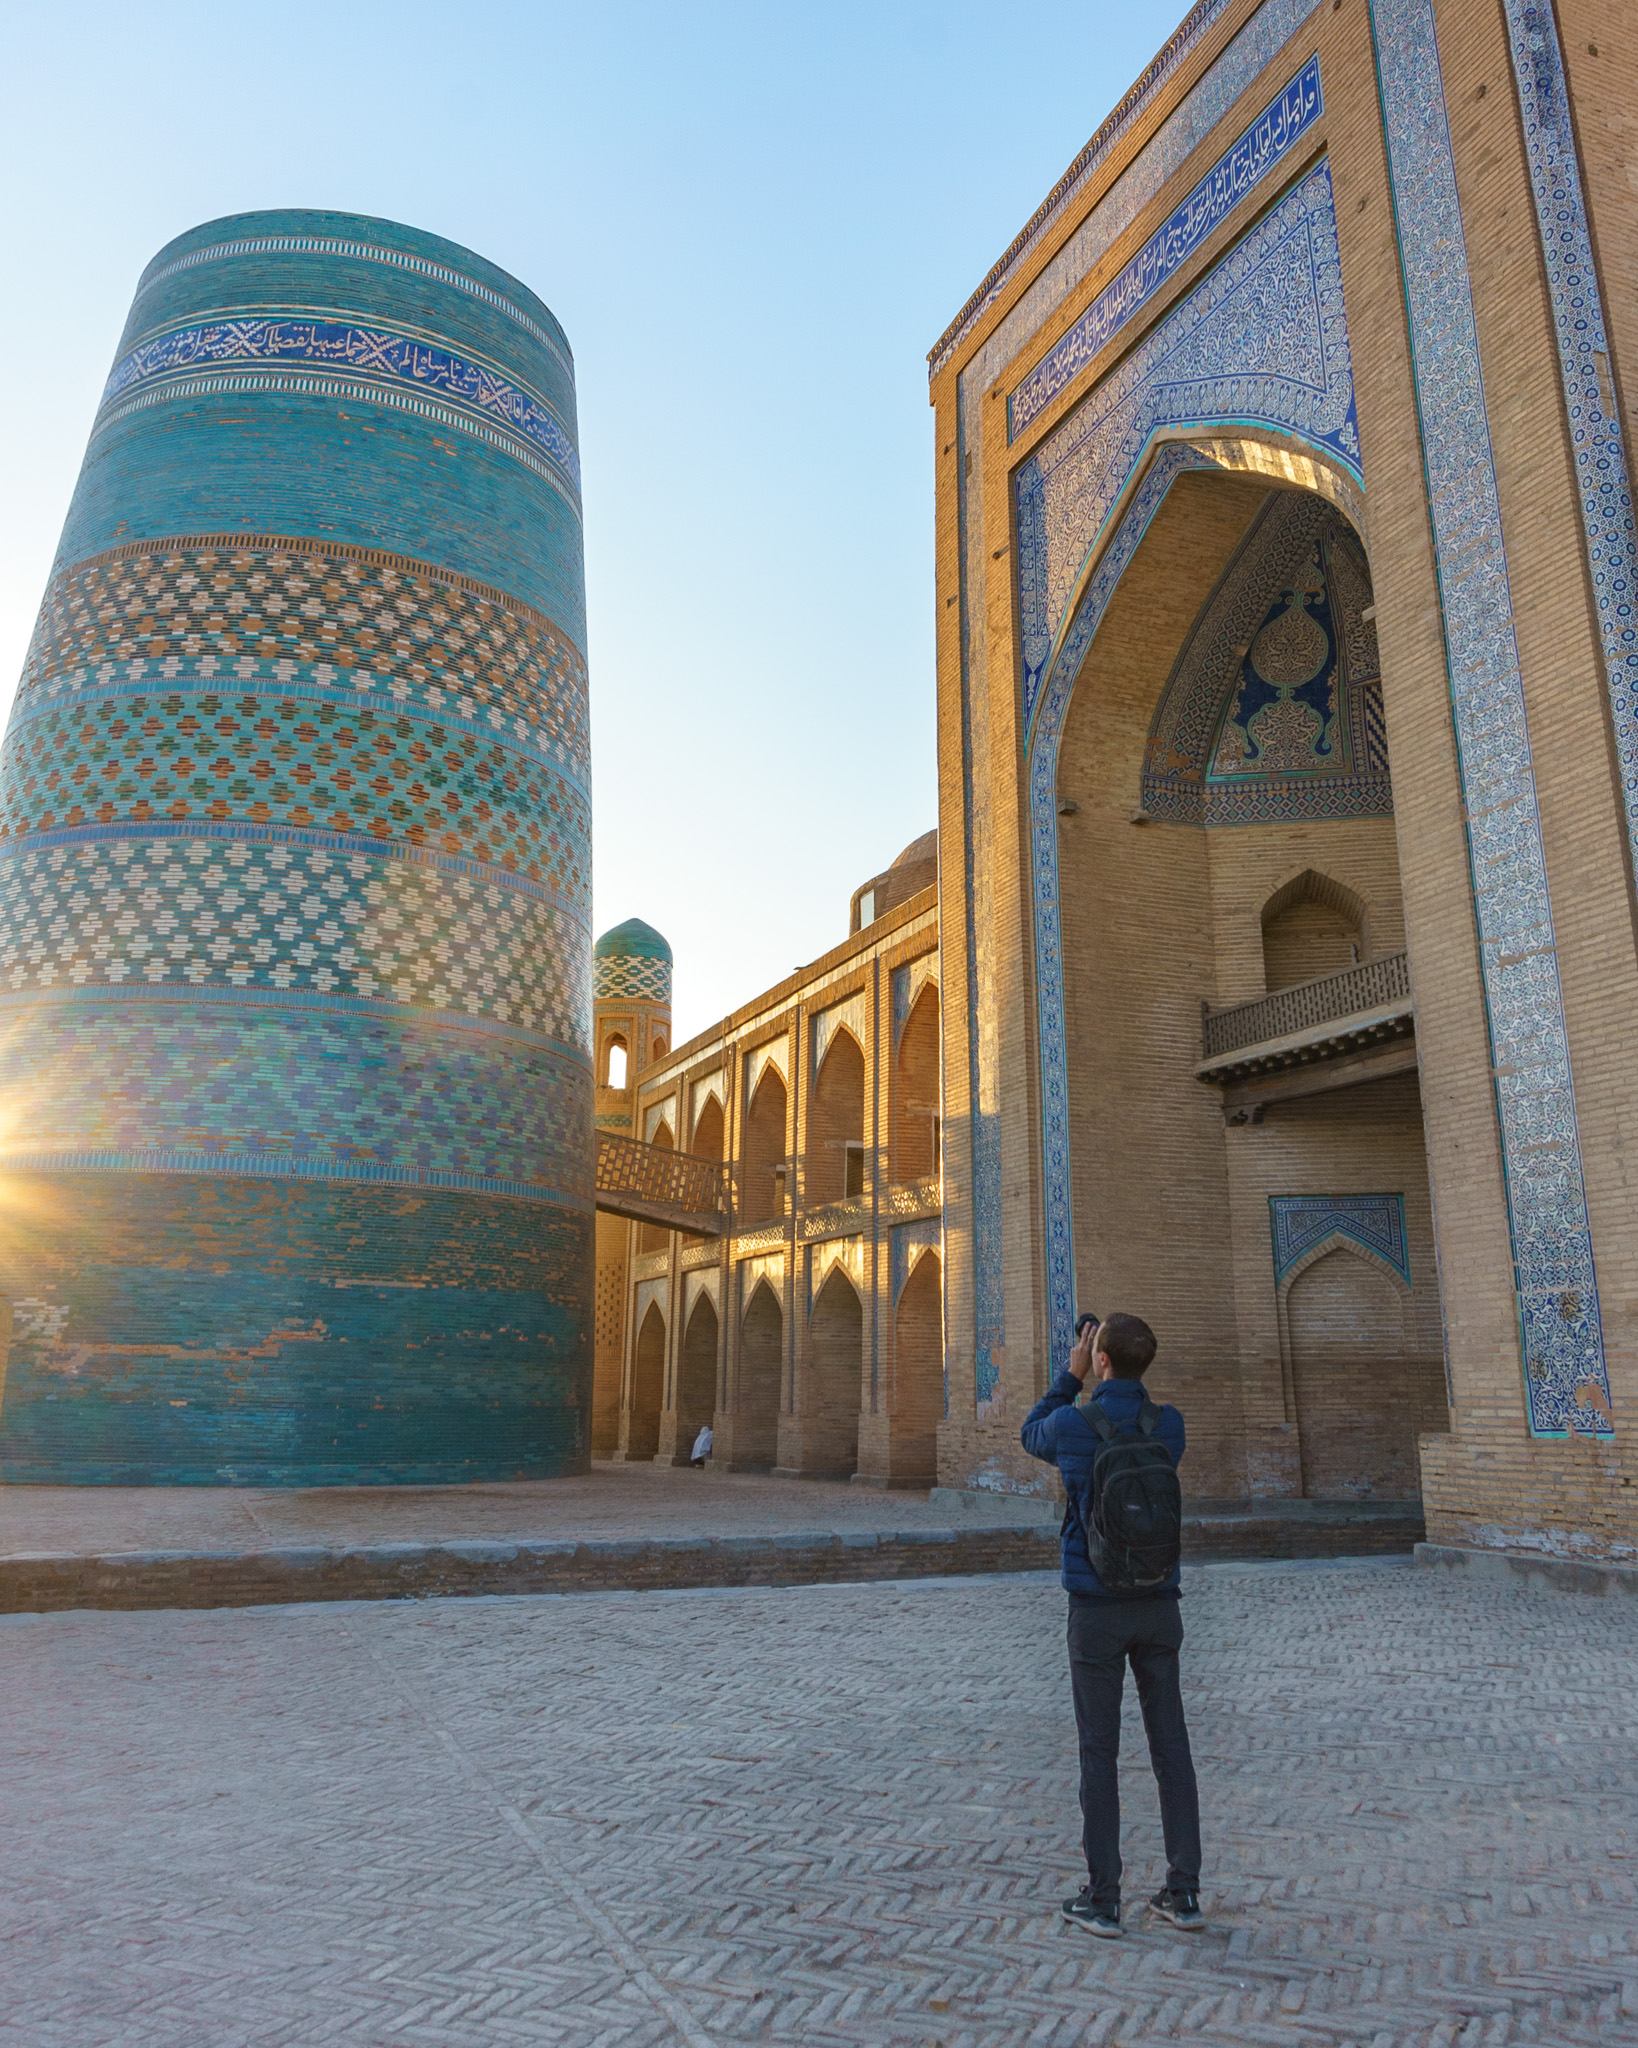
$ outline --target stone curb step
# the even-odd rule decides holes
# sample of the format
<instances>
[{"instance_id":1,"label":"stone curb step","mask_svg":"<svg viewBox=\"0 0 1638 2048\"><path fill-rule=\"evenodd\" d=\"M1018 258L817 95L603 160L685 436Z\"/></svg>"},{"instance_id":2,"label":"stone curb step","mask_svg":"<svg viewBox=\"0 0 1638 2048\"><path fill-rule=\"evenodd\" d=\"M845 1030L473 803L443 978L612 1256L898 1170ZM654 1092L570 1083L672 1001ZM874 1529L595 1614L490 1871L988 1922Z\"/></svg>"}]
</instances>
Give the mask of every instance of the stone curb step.
<instances>
[{"instance_id":1,"label":"stone curb step","mask_svg":"<svg viewBox=\"0 0 1638 2048\"><path fill-rule=\"evenodd\" d=\"M1422 1541L1416 1544L1414 1554L1419 1565L1456 1571L1487 1584L1528 1585L1531 1581L1562 1591L1606 1595L1624 1592L1638 1597L1638 1566L1609 1561L1558 1558L1520 1551L1486 1549Z\"/></svg>"},{"instance_id":2,"label":"stone curb step","mask_svg":"<svg viewBox=\"0 0 1638 2048\"><path fill-rule=\"evenodd\" d=\"M86 1609L177 1609L339 1600L622 1591L713 1586L780 1586L1053 1569L1059 1555L1057 1526L1031 1526L838 1533L823 1531L617 1539L453 1539L439 1542L235 1551L152 1551L107 1554L15 1553L0 1558L0 1614ZM1220 1515L1186 1520L1184 1552L1186 1561L1259 1560L1410 1552L1421 1521L1343 1520L1313 1528L1277 1517Z\"/></svg>"}]
</instances>

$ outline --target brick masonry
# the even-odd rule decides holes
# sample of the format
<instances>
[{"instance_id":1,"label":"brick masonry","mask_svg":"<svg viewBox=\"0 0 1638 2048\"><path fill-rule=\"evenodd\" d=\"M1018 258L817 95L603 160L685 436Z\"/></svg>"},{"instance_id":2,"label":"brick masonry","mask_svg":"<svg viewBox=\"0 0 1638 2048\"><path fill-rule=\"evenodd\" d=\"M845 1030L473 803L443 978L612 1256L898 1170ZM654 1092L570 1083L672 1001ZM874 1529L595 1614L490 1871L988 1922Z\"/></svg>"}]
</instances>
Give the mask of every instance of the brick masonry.
<instances>
[{"instance_id":1,"label":"brick masonry","mask_svg":"<svg viewBox=\"0 0 1638 2048\"><path fill-rule=\"evenodd\" d=\"M1633 1799L1633 1603L1560 1592L1488 1589L1388 1560L1374 1565L1222 1567L1185 1572L1185 1697L1202 1788L1207 1934L1180 1936L1141 1908L1163 1872L1154 1787L1130 1691L1121 1772L1130 1930L1120 1943L1094 1942L1058 1918L1077 1877L1079 1822L1060 1592L1046 1575L804 1588L39 1617L0 1623L8 1687L0 1756L6 1791L6 2027L33 2048L288 2040L601 2045L799 2040L836 2048L1035 2048L1196 2040L1222 2048L1629 2047L1638 2037L1638 1818Z\"/></svg>"},{"instance_id":2,"label":"brick masonry","mask_svg":"<svg viewBox=\"0 0 1638 2048\"><path fill-rule=\"evenodd\" d=\"M1595 432L1619 524L1624 349L1633 317L1631 59L1584 10L1564 9L1551 46L1523 8L1346 0L1305 7L1199 7L934 355L944 985L968 996L944 1006L948 1416L940 1431L941 1482L1036 1485L1015 1434L1078 1305L1139 1309L1162 1335L1154 1382L1190 1412L1192 1484L1226 1494L1420 1491L1437 1541L1615 1561L1638 1557L1638 1507L1622 1415L1638 1401L1627 1027L1638 988L1622 778L1624 700L1600 649L1607 606L1575 452ZM1272 934L1267 919L1306 874L1313 904L1352 898L1362 959L1409 947L1420 1071L1282 1105L1234 1129L1195 1079L1200 1005L1239 1002L1297 973L1303 946L1345 942L1345 924ZM1359 677L1378 673L1392 817L1379 784L1346 802L1293 774L1298 726L1328 748L1313 685L1261 671L1286 739L1261 791L1225 810L1212 789L1274 717L1243 684L1282 602L1290 651L1325 620ZM1558 343L1569 304L1543 257L1521 91L1549 94L1559 45L1585 156L1585 203L1607 306L1606 384L1565 394ZM1270 1200L1307 1195L1402 1201L1409 1263L1397 1278L1352 1241L1327 1248L1328 1268L1280 1274L1270 1252ZM1365 585L1298 610L1272 586L1284 495L1363 546ZM1256 122L1315 60L1321 96L1259 142ZM1301 130L1268 187L1234 169L1241 146L1279 152ZM1177 210L1217 170L1234 204ZM1118 341L1099 296L1124 276ZM1302 393L1280 383L1298 358L1310 366ZM1143 255L1176 214L1163 264Z\"/></svg>"}]
</instances>

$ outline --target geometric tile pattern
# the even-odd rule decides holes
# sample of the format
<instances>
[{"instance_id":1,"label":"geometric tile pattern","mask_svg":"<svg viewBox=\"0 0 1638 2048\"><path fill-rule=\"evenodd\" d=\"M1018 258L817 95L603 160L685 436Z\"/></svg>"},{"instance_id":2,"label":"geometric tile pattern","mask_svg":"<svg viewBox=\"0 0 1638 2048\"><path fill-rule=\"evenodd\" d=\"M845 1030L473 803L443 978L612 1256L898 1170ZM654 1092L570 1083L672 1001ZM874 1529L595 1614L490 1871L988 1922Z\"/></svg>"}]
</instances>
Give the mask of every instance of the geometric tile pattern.
<instances>
[{"instance_id":1,"label":"geometric tile pattern","mask_svg":"<svg viewBox=\"0 0 1638 2048\"><path fill-rule=\"evenodd\" d=\"M590 791L573 377L546 310L471 253L386 220L285 211L208 224L162 249L138 294L83 465L0 760L0 1051L8 1116L0 1153L57 1221L24 1243L7 1235L5 1293L65 1304L113 1365L107 1397L42 1391L27 1431L8 1421L8 1459L28 1477L189 1482L231 1466L288 1484L556 1472L585 1458L592 1177ZM308 1331L278 1370L242 1363L281 1350L289 1314ZM111 1250L96 1219L137 1218Z\"/></svg>"},{"instance_id":2,"label":"geometric tile pattern","mask_svg":"<svg viewBox=\"0 0 1638 2048\"><path fill-rule=\"evenodd\" d=\"M1611 1434L1613 1423L1548 884L1480 359L1431 0L1370 0L1411 345L1470 863L1512 1243L1529 1425L1537 1435Z\"/></svg>"},{"instance_id":3,"label":"geometric tile pattern","mask_svg":"<svg viewBox=\"0 0 1638 2048\"><path fill-rule=\"evenodd\" d=\"M557 900L472 863L411 851L392 858L353 842L219 828L215 837L186 825L134 836L106 827L50 836L0 864L0 993L147 985L332 994L492 1020L584 1052L589 1044L590 989L583 923Z\"/></svg>"},{"instance_id":4,"label":"geometric tile pattern","mask_svg":"<svg viewBox=\"0 0 1638 2048\"><path fill-rule=\"evenodd\" d=\"M1127 486L1155 445L1157 434L1261 423L1297 438L1360 481L1360 454L1330 174L1322 160L1151 329L1021 465L1015 482L1025 730L1033 721L1047 667L1059 657L1084 575Z\"/></svg>"},{"instance_id":5,"label":"geometric tile pattern","mask_svg":"<svg viewBox=\"0 0 1638 2048\"><path fill-rule=\"evenodd\" d=\"M1312 57L1211 169L1179 207L1037 365L1025 375L1008 400L1009 439L1023 431L1075 379L1193 252L1296 146L1324 112L1318 59Z\"/></svg>"},{"instance_id":6,"label":"geometric tile pattern","mask_svg":"<svg viewBox=\"0 0 1638 2048\"><path fill-rule=\"evenodd\" d=\"M1410 1285L1411 1281L1403 1194L1326 1196L1306 1195L1269 1197L1276 1286L1282 1281L1291 1267L1316 1245L1335 1234L1352 1240L1382 1259Z\"/></svg>"},{"instance_id":7,"label":"geometric tile pattern","mask_svg":"<svg viewBox=\"0 0 1638 2048\"><path fill-rule=\"evenodd\" d=\"M593 966L593 999L598 1002L623 999L669 1005L672 994L672 961L663 958L622 955L595 959Z\"/></svg>"},{"instance_id":8,"label":"geometric tile pattern","mask_svg":"<svg viewBox=\"0 0 1638 2048\"><path fill-rule=\"evenodd\" d=\"M1141 785L1143 808L1156 818L1215 826L1309 817L1392 815L1375 626L1362 617L1372 593L1358 541L1326 501L1310 493L1282 492L1265 507L1206 606L1161 693L1149 739Z\"/></svg>"},{"instance_id":9,"label":"geometric tile pattern","mask_svg":"<svg viewBox=\"0 0 1638 2048\"><path fill-rule=\"evenodd\" d=\"M390 710L435 717L523 748L585 789L590 781L585 666L580 652L549 620L512 597L444 569L337 542L229 535L128 544L62 569L48 585L20 684L16 717L33 716L50 701L78 701L87 694L156 696L169 690L229 692L257 680L263 693L295 688L310 701L386 700Z\"/></svg>"},{"instance_id":10,"label":"geometric tile pattern","mask_svg":"<svg viewBox=\"0 0 1638 2048\"><path fill-rule=\"evenodd\" d=\"M1629 861L1638 869L1638 548L1631 481L1610 367L1610 351L1553 8L1527 0L1503 0L1552 311L1610 704L1629 843Z\"/></svg>"},{"instance_id":11,"label":"geometric tile pattern","mask_svg":"<svg viewBox=\"0 0 1638 2048\"><path fill-rule=\"evenodd\" d=\"M1141 1904L1164 1874L1153 1778L1128 1684L1121 1761L1127 1933L1098 1943L1058 1917L1082 1872L1062 1593L1047 1574L887 1584L42 1616L1 1622L9 1708L0 1735L6 1802L7 2031L26 2048L368 2047L671 2048L738 2042L849 2048L1132 2048L1185 2040L1210 2048L1630 2048L1638 2038L1638 1816L1632 1789L1634 1602L1572 1594L1491 1592L1386 1559L1344 1566L1183 1569L1183 1684L1201 1792L1207 1932L1178 1934ZM635 1718L665 1742L632 1742Z\"/></svg>"}]
</instances>

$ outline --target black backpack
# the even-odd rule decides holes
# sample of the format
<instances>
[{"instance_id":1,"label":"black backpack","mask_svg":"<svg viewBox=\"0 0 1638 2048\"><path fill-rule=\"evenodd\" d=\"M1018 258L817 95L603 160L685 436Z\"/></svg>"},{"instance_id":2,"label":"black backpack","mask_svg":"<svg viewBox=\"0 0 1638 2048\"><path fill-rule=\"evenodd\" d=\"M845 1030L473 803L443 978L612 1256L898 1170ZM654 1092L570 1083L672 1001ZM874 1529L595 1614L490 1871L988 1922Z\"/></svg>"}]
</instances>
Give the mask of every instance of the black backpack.
<instances>
[{"instance_id":1,"label":"black backpack","mask_svg":"<svg viewBox=\"0 0 1638 2048\"><path fill-rule=\"evenodd\" d=\"M1091 1462L1091 1505L1083 1524L1089 1559L1103 1585L1111 1592L1144 1593L1160 1588L1178 1566L1181 1546L1181 1491L1171 1456L1154 1434L1161 1412L1145 1394L1136 1418L1136 1429L1116 1430L1094 1397L1081 1410L1101 1440Z\"/></svg>"}]
</instances>

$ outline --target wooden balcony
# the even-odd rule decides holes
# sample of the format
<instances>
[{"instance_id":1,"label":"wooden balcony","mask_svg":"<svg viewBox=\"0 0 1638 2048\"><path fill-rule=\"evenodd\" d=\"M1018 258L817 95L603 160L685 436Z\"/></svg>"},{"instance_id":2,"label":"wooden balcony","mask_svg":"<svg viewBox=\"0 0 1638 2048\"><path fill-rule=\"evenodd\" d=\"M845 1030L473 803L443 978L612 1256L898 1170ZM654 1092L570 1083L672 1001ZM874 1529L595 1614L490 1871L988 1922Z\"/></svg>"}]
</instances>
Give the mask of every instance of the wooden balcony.
<instances>
[{"instance_id":1,"label":"wooden balcony","mask_svg":"<svg viewBox=\"0 0 1638 2048\"><path fill-rule=\"evenodd\" d=\"M598 1132L596 1168L596 1208L602 1212L703 1236L721 1236L728 1226L730 1172L721 1162L659 1147L616 1133Z\"/></svg>"},{"instance_id":2,"label":"wooden balcony","mask_svg":"<svg viewBox=\"0 0 1638 2048\"><path fill-rule=\"evenodd\" d=\"M1225 1117L1231 1123L1258 1122L1267 1106L1416 1069L1415 1023L1407 954L1401 951L1243 1003L1214 1011L1203 1006L1203 1061L1194 1069L1199 1080L1222 1090Z\"/></svg>"}]
</instances>

